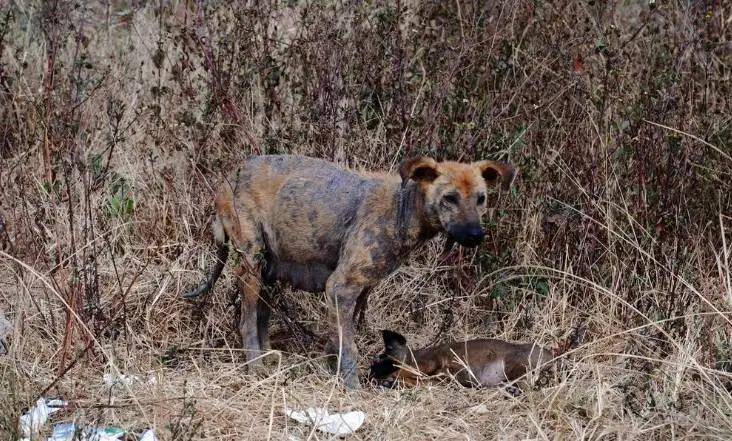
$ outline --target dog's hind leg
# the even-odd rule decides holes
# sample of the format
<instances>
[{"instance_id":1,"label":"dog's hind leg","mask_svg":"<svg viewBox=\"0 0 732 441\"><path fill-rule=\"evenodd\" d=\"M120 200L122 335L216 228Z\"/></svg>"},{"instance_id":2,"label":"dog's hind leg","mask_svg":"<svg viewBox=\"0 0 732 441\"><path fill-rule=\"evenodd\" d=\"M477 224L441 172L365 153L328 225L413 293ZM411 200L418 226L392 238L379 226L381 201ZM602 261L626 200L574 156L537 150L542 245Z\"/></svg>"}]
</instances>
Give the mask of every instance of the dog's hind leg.
<instances>
[{"instance_id":1,"label":"dog's hind leg","mask_svg":"<svg viewBox=\"0 0 732 441\"><path fill-rule=\"evenodd\" d=\"M261 357L262 351L267 349L261 343L269 344L262 340L260 333L262 329L262 324L267 322L269 311L263 309L262 288L261 262L258 258L263 246L255 237L248 241L241 237L234 243L240 254L241 260L236 272L236 278L240 294L240 314L239 329L242 341L242 346L246 351L246 358L251 368L257 370L263 366ZM263 329L266 337L267 330Z\"/></svg>"},{"instance_id":2,"label":"dog's hind leg","mask_svg":"<svg viewBox=\"0 0 732 441\"><path fill-rule=\"evenodd\" d=\"M366 312L368 307L368 303L369 289L365 289L358 297L356 303L353 316L353 321L356 325L356 329L361 330L363 327L363 323L365 320Z\"/></svg>"},{"instance_id":3,"label":"dog's hind leg","mask_svg":"<svg viewBox=\"0 0 732 441\"><path fill-rule=\"evenodd\" d=\"M240 314L239 329L242 341L242 346L246 351L246 358L252 368L256 369L262 366L261 353L261 349L258 328L258 305L260 301L261 285L258 266L256 262L250 257L246 255L242 255L242 261L236 271L236 278L240 293L241 302L240 305Z\"/></svg>"},{"instance_id":4,"label":"dog's hind leg","mask_svg":"<svg viewBox=\"0 0 732 441\"><path fill-rule=\"evenodd\" d=\"M273 286L266 286L261 289L259 298L257 304L257 326L260 349L263 351L269 351L271 348L270 344L269 331L268 327L271 313L271 304L272 298L271 291L275 289Z\"/></svg>"},{"instance_id":5,"label":"dog's hind leg","mask_svg":"<svg viewBox=\"0 0 732 441\"><path fill-rule=\"evenodd\" d=\"M261 301L260 297L262 285L261 261L260 257L265 248L258 225L251 215L250 199L247 194L238 194L235 201L233 192L230 186L224 185L216 200L216 208L224 234L230 239L231 245L240 255L240 263L235 273L241 301L239 327L243 348L246 352L246 358L251 368L258 369L263 365L261 358L261 348L258 326L258 306Z\"/></svg>"}]
</instances>

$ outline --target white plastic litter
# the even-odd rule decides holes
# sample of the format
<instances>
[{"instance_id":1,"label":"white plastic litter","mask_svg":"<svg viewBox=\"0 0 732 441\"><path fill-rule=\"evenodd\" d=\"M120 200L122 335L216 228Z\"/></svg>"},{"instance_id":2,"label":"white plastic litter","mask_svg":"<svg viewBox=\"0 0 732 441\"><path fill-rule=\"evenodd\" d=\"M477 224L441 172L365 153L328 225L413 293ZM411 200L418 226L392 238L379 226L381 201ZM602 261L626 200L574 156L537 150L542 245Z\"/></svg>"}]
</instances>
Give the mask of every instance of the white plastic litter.
<instances>
[{"instance_id":1,"label":"white plastic litter","mask_svg":"<svg viewBox=\"0 0 732 441\"><path fill-rule=\"evenodd\" d=\"M125 434L125 431L119 428L113 427L106 427L102 428L94 427L81 430L81 441L120 441ZM46 440L48 441L75 441L74 435L75 436L77 429L76 425L72 423L67 423L63 424L58 424L54 426L54 430L52 436Z\"/></svg>"},{"instance_id":2,"label":"white plastic litter","mask_svg":"<svg viewBox=\"0 0 732 441\"><path fill-rule=\"evenodd\" d=\"M328 410L324 408L314 407L309 408L304 411L297 411L285 406L284 411L287 416L301 423L315 426L317 430L331 434L341 436L350 434L358 430L365 420L366 414L360 411L353 411L341 414L339 413L329 414Z\"/></svg>"},{"instance_id":3,"label":"white plastic litter","mask_svg":"<svg viewBox=\"0 0 732 441\"><path fill-rule=\"evenodd\" d=\"M47 441L62 441L71 440L75 434L76 430L76 426L71 423L67 424L61 424L55 425L52 435Z\"/></svg>"},{"instance_id":4,"label":"white plastic litter","mask_svg":"<svg viewBox=\"0 0 732 441\"><path fill-rule=\"evenodd\" d=\"M143 433L143 434L140 439L140 441L158 441L158 440L154 433L152 429L150 429Z\"/></svg>"},{"instance_id":5,"label":"white plastic litter","mask_svg":"<svg viewBox=\"0 0 732 441\"><path fill-rule=\"evenodd\" d=\"M122 439L125 435L125 431L119 428L113 427L107 427L103 428L92 428L84 431L86 436L86 440L93 441L118 441Z\"/></svg>"},{"instance_id":6,"label":"white plastic litter","mask_svg":"<svg viewBox=\"0 0 732 441\"><path fill-rule=\"evenodd\" d=\"M39 398L37 401L35 406L29 410L29 412L21 416L19 423L20 432L23 437L28 438L38 433L38 432L48 420L49 416L66 406L67 402L58 399L48 400L44 398Z\"/></svg>"},{"instance_id":7,"label":"white plastic litter","mask_svg":"<svg viewBox=\"0 0 732 441\"><path fill-rule=\"evenodd\" d=\"M79 427L73 423L54 424L52 436L45 440L50 441L121 441L126 434L125 430L115 427ZM50 415L67 406L67 402L58 399L48 400L41 398L29 412L20 417L19 427L22 437L19 441L37 440L38 433L48 420ZM140 441L159 441L151 428L142 434ZM80 433L80 438L75 438L76 433Z\"/></svg>"}]
</instances>

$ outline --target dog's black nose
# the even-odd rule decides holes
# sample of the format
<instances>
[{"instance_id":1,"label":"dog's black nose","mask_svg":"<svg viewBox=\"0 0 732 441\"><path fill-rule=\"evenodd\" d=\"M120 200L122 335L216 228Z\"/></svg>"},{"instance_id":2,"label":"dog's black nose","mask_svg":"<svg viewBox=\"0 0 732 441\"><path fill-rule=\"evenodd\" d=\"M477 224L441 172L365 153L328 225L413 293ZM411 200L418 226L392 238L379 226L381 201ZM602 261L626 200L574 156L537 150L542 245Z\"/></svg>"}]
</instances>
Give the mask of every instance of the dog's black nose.
<instances>
[{"instance_id":1,"label":"dog's black nose","mask_svg":"<svg viewBox=\"0 0 732 441\"><path fill-rule=\"evenodd\" d=\"M467 239L476 243L482 242L485 236L484 230L479 226L470 227L466 233Z\"/></svg>"},{"instance_id":2,"label":"dog's black nose","mask_svg":"<svg viewBox=\"0 0 732 441\"><path fill-rule=\"evenodd\" d=\"M449 234L461 245L467 247L474 247L481 243L484 240L485 234L484 230L478 225L465 225L450 229Z\"/></svg>"}]
</instances>

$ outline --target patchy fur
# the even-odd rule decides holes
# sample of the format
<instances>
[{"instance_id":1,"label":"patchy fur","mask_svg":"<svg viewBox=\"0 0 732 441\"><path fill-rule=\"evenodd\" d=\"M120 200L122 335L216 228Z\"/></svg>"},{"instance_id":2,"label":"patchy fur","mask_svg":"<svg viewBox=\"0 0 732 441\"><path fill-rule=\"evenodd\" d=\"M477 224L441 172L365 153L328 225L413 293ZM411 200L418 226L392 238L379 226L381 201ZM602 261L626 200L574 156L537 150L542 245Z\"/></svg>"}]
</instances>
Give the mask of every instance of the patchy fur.
<instances>
[{"instance_id":1,"label":"patchy fur","mask_svg":"<svg viewBox=\"0 0 732 441\"><path fill-rule=\"evenodd\" d=\"M449 162L439 163L430 158L411 158L400 165L399 176L349 171L326 161L301 156L273 155L250 157L230 178L222 183L215 200L216 214L214 237L221 250L228 242L241 256L241 265L236 271L242 301L240 327L243 344L253 365L260 364L257 355L268 348L267 322L270 308L261 296L261 285L282 281L307 291L326 291L334 326L331 341L333 351L339 353L340 369L348 386L356 387L357 381L353 318L364 309L369 290L398 267L415 247L441 232L446 232L452 239L466 246L476 246L484 238L479 218L484 212L486 186L500 180L507 187L515 173L509 165L499 162L483 161L472 164ZM220 273L227 255L220 252L210 275L204 283L185 297L192 298L209 291ZM448 193L458 194L454 200L446 201L443 196Z\"/></svg>"}]
</instances>

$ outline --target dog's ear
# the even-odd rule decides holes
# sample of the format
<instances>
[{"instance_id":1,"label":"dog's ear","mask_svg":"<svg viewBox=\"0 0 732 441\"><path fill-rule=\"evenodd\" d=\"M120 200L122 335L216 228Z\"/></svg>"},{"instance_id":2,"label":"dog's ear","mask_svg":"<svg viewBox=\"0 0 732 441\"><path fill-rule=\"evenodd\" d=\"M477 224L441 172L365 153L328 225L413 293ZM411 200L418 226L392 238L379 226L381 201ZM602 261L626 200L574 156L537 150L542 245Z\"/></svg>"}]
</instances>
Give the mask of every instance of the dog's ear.
<instances>
[{"instance_id":1,"label":"dog's ear","mask_svg":"<svg viewBox=\"0 0 732 441\"><path fill-rule=\"evenodd\" d=\"M439 176L439 172L437 170L437 162L429 157L421 156L403 160L400 165L399 169L399 173L402 180L402 185L406 185L407 181L411 179L417 182L431 182Z\"/></svg>"},{"instance_id":2,"label":"dog's ear","mask_svg":"<svg viewBox=\"0 0 732 441\"><path fill-rule=\"evenodd\" d=\"M500 180L503 189L508 190L516 174L514 167L507 163L502 161L495 161L486 160L473 163L480 171L483 177L489 185L493 185Z\"/></svg>"},{"instance_id":3,"label":"dog's ear","mask_svg":"<svg viewBox=\"0 0 732 441\"><path fill-rule=\"evenodd\" d=\"M382 330L382 335L385 347L387 351L391 348L394 347L406 346L406 338L402 335L396 332L389 330Z\"/></svg>"},{"instance_id":4,"label":"dog's ear","mask_svg":"<svg viewBox=\"0 0 732 441\"><path fill-rule=\"evenodd\" d=\"M408 350L405 337L399 333L388 330L383 330L382 335L385 349L384 353L388 356L400 362L405 360Z\"/></svg>"}]
</instances>

